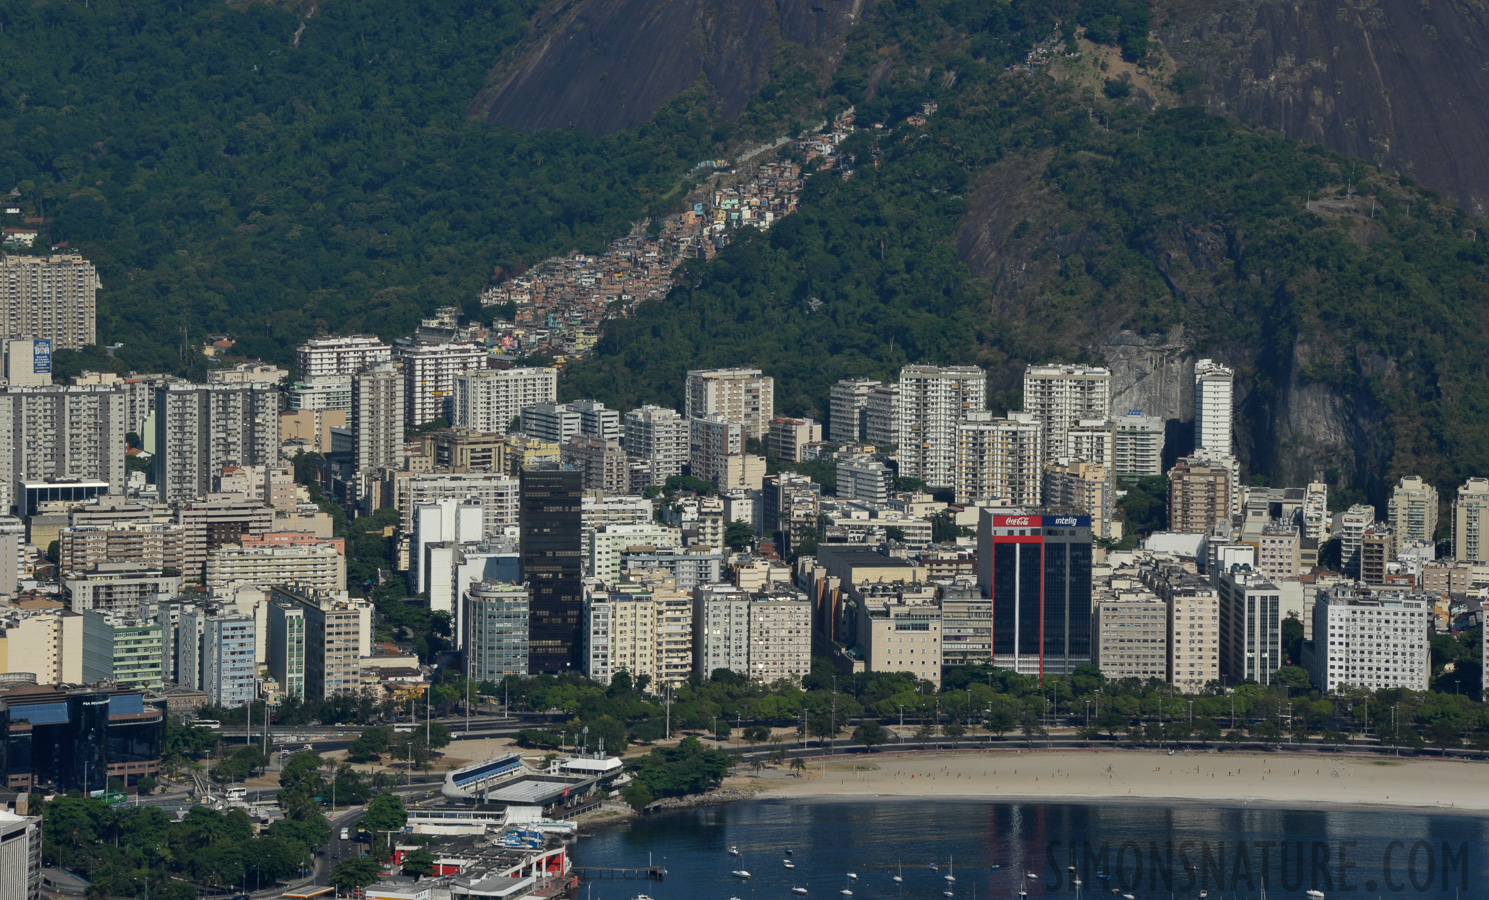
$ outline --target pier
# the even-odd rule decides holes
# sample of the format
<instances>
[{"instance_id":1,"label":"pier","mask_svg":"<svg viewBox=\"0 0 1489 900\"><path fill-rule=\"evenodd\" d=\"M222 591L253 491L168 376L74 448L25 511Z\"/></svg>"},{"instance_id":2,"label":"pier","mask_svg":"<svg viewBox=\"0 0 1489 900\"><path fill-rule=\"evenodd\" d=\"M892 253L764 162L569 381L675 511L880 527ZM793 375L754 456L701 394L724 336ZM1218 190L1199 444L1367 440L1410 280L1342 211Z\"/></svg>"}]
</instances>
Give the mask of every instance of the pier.
<instances>
[{"instance_id":1,"label":"pier","mask_svg":"<svg viewBox=\"0 0 1489 900\"><path fill-rule=\"evenodd\" d=\"M666 874L666 868L659 866L653 866L633 868L597 867L574 866L571 871L582 881L592 881L609 878L615 879L663 881Z\"/></svg>"}]
</instances>

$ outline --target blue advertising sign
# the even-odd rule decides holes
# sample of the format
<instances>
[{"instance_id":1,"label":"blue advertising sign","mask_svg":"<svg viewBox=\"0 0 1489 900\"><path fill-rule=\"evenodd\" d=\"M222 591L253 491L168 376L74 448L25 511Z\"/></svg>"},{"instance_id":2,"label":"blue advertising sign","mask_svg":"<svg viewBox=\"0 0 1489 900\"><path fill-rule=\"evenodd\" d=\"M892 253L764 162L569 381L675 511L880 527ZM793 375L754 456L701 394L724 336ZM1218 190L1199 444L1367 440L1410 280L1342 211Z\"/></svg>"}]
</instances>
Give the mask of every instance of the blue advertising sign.
<instances>
[{"instance_id":1,"label":"blue advertising sign","mask_svg":"<svg viewBox=\"0 0 1489 900\"><path fill-rule=\"evenodd\" d=\"M43 339L33 341L33 374L50 374L52 370L52 353L50 340Z\"/></svg>"}]
</instances>

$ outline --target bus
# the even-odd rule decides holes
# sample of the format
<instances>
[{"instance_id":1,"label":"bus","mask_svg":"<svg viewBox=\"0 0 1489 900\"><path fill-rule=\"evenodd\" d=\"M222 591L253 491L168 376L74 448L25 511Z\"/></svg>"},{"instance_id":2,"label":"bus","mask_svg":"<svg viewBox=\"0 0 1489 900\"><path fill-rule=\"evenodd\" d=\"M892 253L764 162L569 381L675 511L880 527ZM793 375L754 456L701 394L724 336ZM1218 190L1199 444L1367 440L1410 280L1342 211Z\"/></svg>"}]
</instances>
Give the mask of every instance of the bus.
<instances>
[{"instance_id":1,"label":"bus","mask_svg":"<svg viewBox=\"0 0 1489 900\"><path fill-rule=\"evenodd\" d=\"M229 801L242 801L246 800L247 793L246 788L240 787L228 787L225 792L225 798Z\"/></svg>"},{"instance_id":2,"label":"bus","mask_svg":"<svg viewBox=\"0 0 1489 900\"><path fill-rule=\"evenodd\" d=\"M416 726L412 724L394 724L394 731L397 733L410 733L414 732Z\"/></svg>"},{"instance_id":3,"label":"bus","mask_svg":"<svg viewBox=\"0 0 1489 900\"><path fill-rule=\"evenodd\" d=\"M206 728L215 731L220 729L222 723L218 720L202 719L197 719L192 722L193 727L197 727Z\"/></svg>"}]
</instances>

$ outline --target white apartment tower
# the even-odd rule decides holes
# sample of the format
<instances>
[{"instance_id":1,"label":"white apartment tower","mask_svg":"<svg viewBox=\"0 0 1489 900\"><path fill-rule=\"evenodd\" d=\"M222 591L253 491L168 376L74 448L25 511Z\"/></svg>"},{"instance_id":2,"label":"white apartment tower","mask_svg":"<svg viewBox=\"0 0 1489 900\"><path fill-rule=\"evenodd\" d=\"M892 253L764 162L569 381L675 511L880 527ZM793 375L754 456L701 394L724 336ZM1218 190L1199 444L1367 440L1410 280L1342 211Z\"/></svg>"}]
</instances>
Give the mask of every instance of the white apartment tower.
<instances>
[{"instance_id":1,"label":"white apartment tower","mask_svg":"<svg viewBox=\"0 0 1489 900\"><path fill-rule=\"evenodd\" d=\"M1029 413L1010 413L1007 418L995 418L990 412L972 412L955 425L955 461L954 478L955 496L958 503L982 503L994 500L1005 500L1015 506L1041 506L1043 458L1040 423Z\"/></svg>"},{"instance_id":2,"label":"white apartment tower","mask_svg":"<svg viewBox=\"0 0 1489 900\"><path fill-rule=\"evenodd\" d=\"M1111 372L1105 368L1063 364L1026 367L1023 382L1024 411L1034 415L1042 426L1042 443L1046 462L1065 454L1068 432L1083 420L1108 419L1110 412Z\"/></svg>"},{"instance_id":3,"label":"white apartment tower","mask_svg":"<svg viewBox=\"0 0 1489 900\"><path fill-rule=\"evenodd\" d=\"M96 294L101 285L95 266L76 254L60 254L47 257L0 255L0 310L3 310L5 334L52 341L52 349L76 349L96 343Z\"/></svg>"},{"instance_id":4,"label":"white apartment tower","mask_svg":"<svg viewBox=\"0 0 1489 900\"><path fill-rule=\"evenodd\" d=\"M686 379L684 413L687 418L699 418L716 412L743 426L747 437L764 437L774 416L774 383L771 377L763 375L760 369L734 368L733 369L689 370Z\"/></svg>"},{"instance_id":5,"label":"white apartment tower","mask_svg":"<svg viewBox=\"0 0 1489 900\"><path fill-rule=\"evenodd\" d=\"M932 486L952 486L956 482L957 423L972 413L986 412L986 374L975 366L944 367L912 365L902 369L899 384L899 417L898 454L901 476L919 479Z\"/></svg>"},{"instance_id":6,"label":"white apartment tower","mask_svg":"<svg viewBox=\"0 0 1489 900\"><path fill-rule=\"evenodd\" d=\"M603 440L621 441L623 433L619 411L608 408L600 401L590 399L576 401L567 405L580 415L580 433Z\"/></svg>"},{"instance_id":7,"label":"white apartment tower","mask_svg":"<svg viewBox=\"0 0 1489 900\"><path fill-rule=\"evenodd\" d=\"M545 402L526 407L521 411L522 432L541 441L562 444L581 433L582 418L579 412L568 405L551 402Z\"/></svg>"},{"instance_id":8,"label":"white apartment tower","mask_svg":"<svg viewBox=\"0 0 1489 900\"><path fill-rule=\"evenodd\" d=\"M1154 476L1163 475L1162 463L1165 440L1165 422L1161 417L1141 415L1141 411L1131 411L1115 419L1113 438L1113 469L1117 478Z\"/></svg>"},{"instance_id":9,"label":"white apartment tower","mask_svg":"<svg viewBox=\"0 0 1489 900\"><path fill-rule=\"evenodd\" d=\"M351 414L351 428L353 440L353 453L356 469L361 470L378 467L401 468L405 460L404 424L405 419L403 374L399 365L391 362L373 363L353 377L353 400Z\"/></svg>"},{"instance_id":10,"label":"white apartment tower","mask_svg":"<svg viewBox=\"0 0 1489 900\"><path fill-rule=\"evenodd\" d=\"M124 493L126 483L124 434L128 431L127 394L116 386L40 386L0 390L0 510L17 504L16 485L21 481L67 480L108 482L110 493Z\"/></svg>"},{"instance_id":11,"label":"white apartment tower","mask_svg":"<svg viewBox=\"0 0 1489 900\"><path fill-rule=\"evenodd\" d=\"M230 384L198 385L181 383L156 387L154 479L163 502L172 503L204 496L211 490L212 476L228 465L270 465L278 461L279 441L279 393L274 387L260 384Z\"/></svg>"},{"instance_id":12,"label":"white apartment tower","mask_svg":"<svg viewBox=\"0 0 1489 900\"><path fill-rule=\"evenodd\" d=\"M351 335L339 337L314 338L297 348L297 380L303 382L327 376L351 376L368 366L391 361L393 348L373 335Z\"/></svg>"},{"instance_id":13,"label":"white apartment tower","mask_svg":"<svg viewBox=\"0 0 1489 900\"><path fill-rule=\"evenodd\" d=\"M838 381L831 389L829 412L829 440L844 443L864 440L867 428L868 398L874 389L881 386L880 382L865 378L855 378Z\"/></svg>"},{"instance_id":14,"label":"white apartment tower","mask_svg":"<svg viewBox=\"0 0 1489 900\"><path fill-rule=\"evenodd\" d=\"M506 434L510 424L524 409L538 404L555 402L557 395L557 369L542 367L467 372L454 377L453 424L469 427L479 431Z\"/></svg>"},{"instance_id":15,"label":"white apartment tower","mask_svg":"<svg viewBox=\"0 0 1489 900\"><path fill-rule=\"evenodd\" d=\"M744 448L743 427L737 423L731 422L719 414L711 414L707 416L690 419L690 443L689 454L690 474L694 477L711 481L726 468L728 456L741 454Z\"/></svg>"},{"instance_id":16,"label":"white apartment tower","mask_svg":"<svg viewBox=\"0 0 1489 900\"><path fill-rule=\"evenodd\" d=\"M1195 439L1197 451L1213 455L1230 456L1232 452L1233 382L1234 371L1207 358L1197 361L1195 372Z\"/></svg>"},{"instance_id":17,"label":"white apartment tower","mask_svg":"<svg viewBox=\"0 0 1489 900\"><path fill-rule=\"evenodd\" d=\"M624 418L624 447L628 458L649 462L651 482L658 485L668 477L681 474L683 468L689 461L692 431L690 421L669 408L649 405L627 412Z\"/></svg>"},{"instance_id":18,"label":"white apartment tower","mask_svg":"<svg viewBox=\"0 0 1489 900\"><path fill-rule=\"evenodd\" d=\"M1387 520L1396 533L1396 553L1412 542L1433 543L1438 522L1438 491L1419 476L1402 476L1388 500Z\"/></svg>"},{"instance_id":19,"label":"white apartment tower","mask_svg":"<svg viewBox=\"0 0 1489 900\"><path fill-rule=\"evenodd\" d=\"M426 343L411 341L399 341L396 356L403 364L405 379L405 403L406 423L411 427L417 427L451 414L450 404L455 392L457 377L470 373L484 371L488 354L482 346L473 342ZM507 422L497 429L483 427L477 430L506 432Z\"/></svg>"},{"instance_id":20,"label":"white apartment tower","mask_svg":"<svg viewBox=\"0 0 1489 900\"><path fill-rule=\"evenodd\" d=\"M1313 642L1305 647L1304 657L1314 686L1330 694L1345 684L1377 691L1391 689L1427 691L1430 670L1428 629L1431 607L1429 600L1411 597L1363 594L1348 586L1338 586L1331 590L1320 590L1313 608Z\"/></svg>"},{"instance_id":21,"label":"white apartment tower","mask_svg":"<svg viewBox=\"0 0 1489 900\"><path fill-rule=\"evenodd\" d=\"M1489 537L1485 533L1485 528L1489 526L1489 478L1468 478L1458 490L1453 506L1453 558L1462 563L1489 563Z\"/></svg>"},{"instance_id":22,"label":"white apartment tower","mask_svg":"<svg viewBox=\"0 0 1489 900\"><path fill-rule=\"evenodd\" d=\"M899 439L899 384L887 384L872 388L866 401L864 441L877 447L884 447L896 444Z\"/></svg>"}]
</instances>

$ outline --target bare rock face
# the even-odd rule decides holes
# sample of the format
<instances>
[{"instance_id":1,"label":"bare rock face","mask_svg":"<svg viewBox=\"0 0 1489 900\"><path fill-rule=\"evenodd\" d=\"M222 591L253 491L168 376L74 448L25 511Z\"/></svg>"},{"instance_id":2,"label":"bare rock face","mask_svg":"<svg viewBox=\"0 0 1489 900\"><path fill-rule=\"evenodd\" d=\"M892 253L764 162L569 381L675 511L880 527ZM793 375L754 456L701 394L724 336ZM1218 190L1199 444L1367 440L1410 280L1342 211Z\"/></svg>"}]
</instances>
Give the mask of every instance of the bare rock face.
<instances>
[{"instance_id":1,"label":"bare rock face","mask_svg":"<svg viewBox=\"0 0 1489 900\"><path fill-rule=\"evenodd\" d=\"M1484 165L1489 139L1489 6L1444 0L1157 0L1155 5L1164 46L1177 61L1204 74L1212 111L1230 110L1242 118L1397 171L1447 195L1475 215L1489 214L1489 166Z\"/></svg>"},{"instance_id":2,"label":"bare rock face","mask_svg":"<svg viewBox=\"0 0 1489 900\"><path fill-rule=\"evenodd\" d=\"M571 126L602 135L644 123L675 95L705 78L729 118L738 115L766 79L778 49L787 41L820 53L818 60L827 71L834 67L844 35L860 17L867 0L555 0L535 19L533 36L512 59L494 69L486 87L471 105L470 113L493 123L533 130Z\"/></svg>"}]
</instances>

